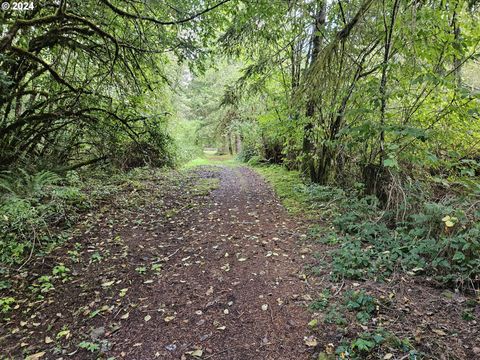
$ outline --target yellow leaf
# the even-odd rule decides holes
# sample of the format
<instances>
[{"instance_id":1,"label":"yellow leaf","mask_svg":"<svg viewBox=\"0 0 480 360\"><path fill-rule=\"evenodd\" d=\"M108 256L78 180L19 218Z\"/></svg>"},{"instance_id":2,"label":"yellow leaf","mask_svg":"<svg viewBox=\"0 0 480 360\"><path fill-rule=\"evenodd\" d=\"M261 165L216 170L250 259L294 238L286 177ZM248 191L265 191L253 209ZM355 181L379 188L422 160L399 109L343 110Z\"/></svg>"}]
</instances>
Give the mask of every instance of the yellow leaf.
<instances>
[{"instance_id":1,"label":"yellow leaf","mask_svg":"<svg viewBox=\"0 0 480 360\"><path fill-rule=\"evenodd\" d=\"M318 345L318 343L315 337L314 336L304 337L304 342L307 346L312 347L314 347Z\"/></svg>"},{"instance_id":2,"label":"yellow leaf","mask_svg":"<svg viewBox=\"0 0 480 360\"><path fill-rule=\"evenodd\" d=\"M194 357L201 357L203 354L203 350L199 349L192 351L185 352L188 354Z\"/></svg>"},{"instance_id":3,"label":"yellow leaf","mask_svg":"<svg viewBox=\"0 0 480 360\"><path fill-rule=\"evenodd\" d=\"M59 332L58 332L56 336L57 339L64 337L68 339L69 338L71 334L70 335L70 330L63 330Z\"/></svg>"},{"instance_id":4,"label":"yellow leaf","mask_svg":"<svg viewBox=\"0 0 480 360\"><path fill-rule=\"evenodd\" d=\"M45 354L45 352L40 352L33 354L26 357L25 360L37 360L44 356Z\"/></svg>"}]
</instances>

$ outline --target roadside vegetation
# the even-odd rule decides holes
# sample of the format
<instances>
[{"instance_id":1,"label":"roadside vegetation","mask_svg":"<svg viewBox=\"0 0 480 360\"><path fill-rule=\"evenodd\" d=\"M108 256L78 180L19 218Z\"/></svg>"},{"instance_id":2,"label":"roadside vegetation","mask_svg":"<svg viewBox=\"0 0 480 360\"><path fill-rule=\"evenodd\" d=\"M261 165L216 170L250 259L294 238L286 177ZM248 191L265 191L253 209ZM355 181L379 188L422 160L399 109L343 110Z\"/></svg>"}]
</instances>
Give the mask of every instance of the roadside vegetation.
<instances>
[{"instance_id":1,"label":"roadside vegetation","mask_svg":"<svg viewBox=\"0 0 480 360\"><path fill-rule=\"evenodd\" d=\"M470 197L458 196L437 202L415 199L416 208L407 212L384 211L375 197L365 196L360 185L348 191L337 187L319 185L302 178L301 174L277 165L253 165L272 186L286 208L294 215L307 220L307 229L304 239L302 253L309 255L310 259L302 276L315 290L316 295L308 298L312 319L308 325L312 334L305 342L314 346L319 338L326 342L336 334L343 334L341 342L323 347L318 356L319 360L340 358L357 359L393 359L403 357L414 359L435 356L441 347L453 358L463 358L462 351L451 347L447 335L456 336L463 332L460 338L474 336L478 315L474 315L479 305L478 292L480 268L478 257L479 247L479 210L473 206ZM440 314L439 304L455 309L455 314L449 312ZM431 328L417 325L431 323ZM405 319L398 324L398 317ZM424 340L427 335L432 341ZM403 216L400 222L397 216ZM416 309L411 313L412 306Z\"/></svg>"},{"instance_id":2,"label":"roadside vegetation","mask_svg":"<svg viewBox=\"0 0 480 360\"><path fill-rule=\"evenodd\" d=\"M417 198L411 201L417 206L412 209L401 208L390 211L383 210L375 197L364 195L361 185L348 191L335 187L323 186L303 181L298 173L276 166L263 166L255 168L270 181L287 208L293 212L305 214L319 222L311 227L309 236L313 241L337 246L332 253L333 277L337 279L345 278L365 280L369 278L379 280L387 278L395 272L401 272L418 275L426 275L446 286L464 290L473 290L477 289L480 273L480 263L477 256L479 249L480 214L468 195L452 197L435 202L425 198Z\"/></svg>"}]
</instances>

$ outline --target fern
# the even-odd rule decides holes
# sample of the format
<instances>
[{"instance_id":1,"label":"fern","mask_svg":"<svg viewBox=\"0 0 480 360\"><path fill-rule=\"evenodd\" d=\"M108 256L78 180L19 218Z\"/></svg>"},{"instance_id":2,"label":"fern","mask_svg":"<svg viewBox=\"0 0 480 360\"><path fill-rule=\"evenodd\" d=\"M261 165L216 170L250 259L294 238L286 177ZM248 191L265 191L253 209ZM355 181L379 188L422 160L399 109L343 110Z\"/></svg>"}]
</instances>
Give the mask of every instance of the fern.
<instances>
[{"instance_id":1,"label":"fern","mask_svg":"<svg viewBox=\"0 0 480 360\"><path fill-rule=\"evenodd\" d=\"M11 175L13 173L10 171L3 171L0 175L0 190L2 190L7 193L15 194L15 177Z\"/></svg>"},{"instance_id":2,"label":"fern","mask_svg":"<svg viewBox=\"0 0 480 360\"><path fill-rule=\"evenodd\" d=\"M20 197L28 197L38 192L40 192L47 186L58 183L61 179L58 175L50 171L45 170L34 174L29 174L26 170L19 168L17 173L10 171L5 171L0 174L0 190L6 193Z\"/></svg>"}]
</instances>

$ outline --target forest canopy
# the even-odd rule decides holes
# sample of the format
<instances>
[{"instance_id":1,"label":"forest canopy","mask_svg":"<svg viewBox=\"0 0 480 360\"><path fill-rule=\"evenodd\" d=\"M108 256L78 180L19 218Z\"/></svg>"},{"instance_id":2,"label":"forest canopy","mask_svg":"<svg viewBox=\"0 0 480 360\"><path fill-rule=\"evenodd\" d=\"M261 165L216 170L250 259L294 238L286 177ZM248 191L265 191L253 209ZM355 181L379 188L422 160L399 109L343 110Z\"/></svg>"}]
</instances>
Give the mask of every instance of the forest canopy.
<instances>
[{"instance_id":1,"label":"forest canopy","mask_svg":"<svg viewBox=\"0 0 480 360\"><path fill-rule=\"evenodd\" d=\"M168 165L174 162L170 138L166 131L166 122L172 111L172 90L177 80L176 71L181 61L195 61L200 66L208 52L204 47L224 20L224 16L213 10L226 3L185 1L174 6L155 2L119 1L39 1L32 11L1 11L2 36L0 42L0 106L2 117L0 124L1 163L4 168L16 163L42 163L41 167L53 169L72 167L107 159L123 166L139 166L147 160L156 165Z\"/></svg>"}]
</instances>

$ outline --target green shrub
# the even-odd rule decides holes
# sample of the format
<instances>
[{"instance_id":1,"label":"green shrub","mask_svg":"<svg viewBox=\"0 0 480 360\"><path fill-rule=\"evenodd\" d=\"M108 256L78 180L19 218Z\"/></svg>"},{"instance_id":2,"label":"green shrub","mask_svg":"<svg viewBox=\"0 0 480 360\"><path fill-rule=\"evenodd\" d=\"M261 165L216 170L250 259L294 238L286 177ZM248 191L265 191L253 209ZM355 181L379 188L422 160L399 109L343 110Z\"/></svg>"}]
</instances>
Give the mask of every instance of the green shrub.
<instances>
[{"instance_id":1,"label":"green shrub","mask_svg":"<svg viewBox=\"0 0 480 360\"><path fill-rule=\"evenodd\" d=\"M15 298L11 297L4 297L0 298L0 312L4 314L8 313L12 308L12 305L16 302Z\"/></svg>"},{"instance_id":2,"label":"green shrub","mask_svg":"<svg viewBox=\"0 0 480 360\"><path fill-rule=\"evenodd\" d=\"M404 221L395 223L383 217L375 202L363 197L357 201L341 204L341 214L331 221L343 239L341 246L333 251L333 277L338 278L344 276L350 278L357 279L388 276L397 269L416 274L422 273L430 275L442 282L464 286L480 281L480 260L478 256L480 249L480 234L479 215L471 212L467 215L461 208L467 208L468 204L457 199L455 204L425 203L418 212L407 216ZM450 220L455 218L456 224Z\"/></svg>"},{"instance_id":3,"label":"green shrub","mask_svg":"<svg viewBox=\"0 0 480 360\"><path fill-rule=\"evenodd\" d=\"M261 158L258 154L258 153L255 149L251 148L244 147L241 152L237 155L238 160L244 162L248 163L253 159L261 159ZM252 164L250 165L254 165L256 164ZM254 162L256 161L254 160L253 160Z\"/></svg>"},{"instance_id":4,"label":"green shrub","mask_svg":"<svg viewBox=\"0 0 480 360\"><path fill-rule=\"evenodd\" d=\"M49 171L41 171L30 175L26 170L20 168L17 172L7 171L3 172L0 176L0 189L5 193L20 197L28 197L41 192L48 186L59 182L62 179L56 174Z\"/></svg>"},{"instance_id":5,"label":"green shrub","mask_svg":"<svg viewBox=\"0 0 480 360\"><path fill-rule=\"evenodd\" d=\"M256 166L260 165L266 161L260 156L256 155L255 155L251 157L250 158L247 162L248 165L252 166Z\"/></svg>"},{"instance_id":6,"label":"green shrub","mask_svg":"<svg viewBox=\"0 0 480 360\"><path fill-rule=\"evenodd\" d=\"M397 349L408 354L403 358L416 359L418 355L417 351L413 347L407 339L400 339L396 336L381 328L379 328L372 332L364 332L349 342L343 341L341 345L336 348L336 353L340 358L345 359L358 360L367 358L376 359L384 358L382 349L387 349L390 351L393 349Z\"/></svg>"},{"instance_id":7,"label":"green shrub","mask_svg":"<svg viewBox=\"0 0 480 360\"><path fill-rule=\"evenodd\" d=\"M75 221L79 211L89 208L90 204L86 201L87 197L78 187L67 184L57 175L47 171L42 171L35 174L29 174L24 170L20 170L16 173L3 173L0 179L0 187L3 192L0 198L0 264L19 264L25 260L26 255L30 253L33 246L37 249L46 248L51 244L62 240L63 236L60 231L52 231L55 225L61 230Z\"/></svg>"},{"instance_id":8,"label":"green shrub","mask_svg":"<svg viewBox=\"0 0 480 360\"><path fill-rule=\"evenodd\" d=\"M377 304L377 300L372 296L362 291L349 291L345 294L346 300L345 305L348 310L355 311L357 320L362 324L366 324L370 319L373 314L376 310Z\"/></svg>"},{"instance_id":9,"label":"green shrub","mask_svg":"<svg viewBox=\"0 0 480 360\"><path fill-rule=\"evenodd\" d=\"M319 297L315 300L309 305L309 309L314 310L312 311L324 310L328 305L331 295L329 290L323 290Z\"/></svg>"}]
</instances>

